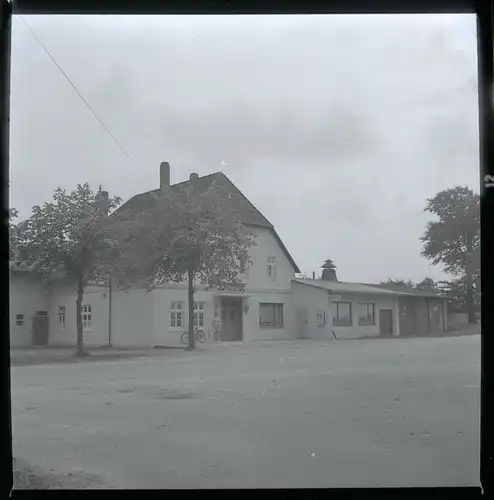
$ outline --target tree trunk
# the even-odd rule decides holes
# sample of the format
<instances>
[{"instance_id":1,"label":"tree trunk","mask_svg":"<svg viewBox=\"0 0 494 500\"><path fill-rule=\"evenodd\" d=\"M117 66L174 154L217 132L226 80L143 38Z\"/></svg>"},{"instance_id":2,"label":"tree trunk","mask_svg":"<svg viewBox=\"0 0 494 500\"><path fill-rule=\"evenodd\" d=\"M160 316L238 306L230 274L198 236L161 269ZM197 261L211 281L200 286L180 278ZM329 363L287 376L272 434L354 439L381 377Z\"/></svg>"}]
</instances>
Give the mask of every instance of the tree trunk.
<instances>
[{"instance_id":1,"label":"tree trunk","mask_svg":"<svg viewBox=\"0 0 494 500\"><path fill-rule=\"evenodd\" d=\"M469 324L477 324L476 316L475 303L475 297L473 271L473 244L471 239L469 238L466 243L467 247L467 263L465 276L466 294L465 298Z\"/></svg>"},{"instance_id":2,"label":"tree trunk","mask_svg":"<svg viewBox=\"0 0 494 500\"><path fill-rule=\"evenodd\" d=\"M189 270L188 275L188 328L189 344L187 348L189 350L195 349L195 339L193 319L194 309L194 272L191 270Z\"/></svg>"},{"instance_id":3,"label":"tree trunk","mask_svg":"<svg viewBox=\"0 0 494 500\"><path fill-rule=\"evenodd\" d=\"M85 355L84 345L83 340L83 334L82 311L82 305L83 301L84 287L82 278L78 278L77 291L76 311L77 333L77 355Z\"/></svg>"},{"instance_id":4,"label":"tree trunk","mask_svg":"<svg viewBox=\"0 0 494 500\"><path fill-rule=\"evenodd\" d=\"M474 294L474 288L472 276L470 274L466 274L466 305L468 316L468 320L469 324L477 324L475 305Z\"/></svg>"}]
</instances>

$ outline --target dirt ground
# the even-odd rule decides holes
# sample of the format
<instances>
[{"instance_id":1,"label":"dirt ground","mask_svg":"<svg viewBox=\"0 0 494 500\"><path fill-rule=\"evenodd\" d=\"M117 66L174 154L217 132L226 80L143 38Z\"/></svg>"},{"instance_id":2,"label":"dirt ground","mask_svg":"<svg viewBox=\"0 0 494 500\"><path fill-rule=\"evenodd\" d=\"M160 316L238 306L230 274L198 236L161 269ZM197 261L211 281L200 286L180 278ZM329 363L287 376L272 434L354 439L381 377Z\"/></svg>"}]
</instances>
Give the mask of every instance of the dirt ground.
<instances>
[{"instance_id":1,"label":"dirt ground","mask_svg":"<svg viewBox=\"0 0 494 500\"><path fill-rule=\"evenodd\" d=\"M231 346L189 353L180 350L173 355L71 364L64 363L12 367L13 448L17 463L16 487L21 488L257 488L423 486L479 486L480 335L453 338L278 342Z\"/></svg>"}]
</instances>

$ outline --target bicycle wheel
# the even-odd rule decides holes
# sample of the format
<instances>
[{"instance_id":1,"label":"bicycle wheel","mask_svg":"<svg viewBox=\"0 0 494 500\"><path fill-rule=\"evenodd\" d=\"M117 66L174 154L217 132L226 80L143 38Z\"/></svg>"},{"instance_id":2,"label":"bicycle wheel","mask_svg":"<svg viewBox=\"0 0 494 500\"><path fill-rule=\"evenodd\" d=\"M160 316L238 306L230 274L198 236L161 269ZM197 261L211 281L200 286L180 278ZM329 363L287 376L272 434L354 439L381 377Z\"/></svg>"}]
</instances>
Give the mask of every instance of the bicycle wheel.
<instances>
[{"instance_id":1,"label":"bicycle wheel","mask_svg":"<svg viewBox=\"0 0 494 500\"><path fill-rule=\"evenodd\" d=\"M180 341L181 339L182 344L188 345L189 343L189 337L188 332L184 332L181 336Z\"/></svg>"},{"instance_id":2,"label":"bicycle wheel","mask_svg":"<svg viewBox=\"0 0 494 500\"><path fill-rule=\"evenodd\" d=\"M202 331L204 330L197 330L196 335L196 339L201 343L205 343L206 341L206 337L204 332Z\"/></svg>"}]
</instances>

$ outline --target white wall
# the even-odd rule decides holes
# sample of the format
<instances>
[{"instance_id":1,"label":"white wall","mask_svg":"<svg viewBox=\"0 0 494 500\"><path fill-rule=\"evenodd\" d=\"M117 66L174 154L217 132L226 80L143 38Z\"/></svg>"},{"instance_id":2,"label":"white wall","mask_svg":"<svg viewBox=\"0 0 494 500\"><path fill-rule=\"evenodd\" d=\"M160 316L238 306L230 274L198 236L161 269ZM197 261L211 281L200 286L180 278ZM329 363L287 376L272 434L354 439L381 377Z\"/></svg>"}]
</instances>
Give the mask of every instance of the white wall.
<instances>
[{"instance_id":1,"label":"white wall","mask_svg":"<svg viewBox=\"0 0 494 500\"><path fill-rule=\"evenodd\" d=\"M10 272L10 302L9 306L10 320L10 343L12 347L27 346L32 345L32 317L36 311L45 311L49 310L49 295L43 288L32 274L17 272ZM16 314L24 314L23 326L16 325Z\"/></svg>"},{"instance_id":2,"label":"white wall","mask_svg":"<svg viewBox=\"0 0 494 500\"><path fill-rule=\"evenodd\" d=\"M286 291L291 290L291 282L295 277L295 270L286 255L269 229L263 228L251 228L256 235L256 246L252 247L249 252L252 261L248 275L242 279L247 285L247 290L256 291L268 291L281 290ZM276 257L276 279L272 279L268 278L267 273L268 257Z\"/></svg>"},{"instance_id":3,"label":"white wall","mask_svg":"<svg viewBox=\"0 0 494 500\"><path fill-rule=\"evenodd\" d=\"M274 340L284 340L296 338L296 334L294 308L293 294L290 291L278 294L272 293L260 293L252 294L249 298L249 310L247 314L244 314L244 341L251 341ZM279 303L283 304L283 328L273 327L260 327L259 322L259 315L260 303Z\"/></svg>"},{"instance_id":4,"label":"white wall","mask_svg":"<svg viewBox=\"0 0 494 500\"><path fill-rule=\"evenodd\" d=\"M52 293L51 299L50 316L50 344L71 345L76 345L77 337L76 307L77 295L73 288L60 288ZM88 286L85 291L83 298L83 305L91 305L92 313L92 324L91 328L83 332L83 336L84 344L90 347L108 345L108 320L109 308L108 310L109 297L108 288L103 286ZM58 314L58 306L65 306L66 315L65 330L60 329Z\"/></svg>"},{"instance_id":5,"label":"white wall","mask_svg":"<svg viewBox=\"0 0 494 500\"><path fill-rule=\"evenodd\" d=\"M118 290L113 290L112 299L112 344L115 346L137 346L148 347L154 345L154 321L153 314L154 310L153 301L153 294L156 292L147 292L142 289L133 289L128 291Z\"/></svg>"},{"instance_id":6,"label":"white wall","mask_svg":"<svg viewBox=\"0 0 494 500\"><path fill-rule=\"evenodd\" d=\"M163 346L175 346L182 345L180 339L183 332L188 330L188 289L184 286L178 286L157 288L152 292L153 296L154 317L154 330L153 339L154 345ZM214 292L202 290L197 290L194 294L194 302L205 302L204 332L208 329L213 321L214 309ZM170 323L171 301L178 301L183 302L183 326L178 328L171 328Z\"/></svg>"},{"instance_id":7,"label":"white wall","mask_svg":"<svg viewBox=\"0 0 494 500\"><path fill-rule=\"evenodd\" d=\"M297 282L293 282L295 324L297 329L300 328L296 319L297 315L297 310L300 308L306 310L307 325L306 323L308 338L321 340L328 339L334 339L332 332L333 313L331 305L329 301L327 290L307 285L301 284ZM318 325L316 314L319 311L324 311L326 318L325 326ZM301 332L297 330L296 337L301 336Z\"/></svg>"},{"instance_id":8,"label":"white wall","mask_svg":"<svg viewBox=\"0 0 494 500\"><path fill-rule=\"evenodd\" d=\"M340 326L332 325L337 338L354 338L380 336L379 313L379 309L391 309L393 312L393 335L396 336L399 334L399 320L397 299L378 295L344 294L339 294L341 297L341 302L351 302L352 306L352 326ZM375 303L375 325L358 326L358 303ZM333 315L336 316L336 305L332 303Z\"/></svg>"}]
</instances>

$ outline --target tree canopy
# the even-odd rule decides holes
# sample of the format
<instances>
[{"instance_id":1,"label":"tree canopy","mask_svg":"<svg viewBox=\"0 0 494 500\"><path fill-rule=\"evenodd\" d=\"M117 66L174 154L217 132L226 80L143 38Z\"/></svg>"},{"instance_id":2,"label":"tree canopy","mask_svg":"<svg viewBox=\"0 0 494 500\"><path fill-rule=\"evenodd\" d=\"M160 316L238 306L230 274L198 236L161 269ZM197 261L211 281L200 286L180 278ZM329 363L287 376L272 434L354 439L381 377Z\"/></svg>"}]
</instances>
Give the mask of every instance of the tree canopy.
<instances>
[{"instance_id":1,"label":"tree canopy","mask_svg":"<svg viewBox=\"0 0 494 500\"><path fill-rule=\"evenodd\" d=\"M475 323L475 289L480 270L480 196L467 187L457 186L437 193L434 197L427 200L425 211L436 217L426 225L425 231L421 238L423 244L422 255L431 261L435 265L441 265L448 274L452 275L455 281L460 280L463 284L465 301L470 323Z\"/></svg>"},{"instance_id":2,"label":"tree canopy","mask_svg":"<svg viewBox=\"0 0 494 500\"><path fill-rule=\"evenodd\" d=\"M229 284L236 284L239 279L241 263L250 262L249 248L255 244L253 232L249 230L239 221L234 211L230 196L214 184L204 192L195 192L193 183L187 183L183 187L177 186L155 194L154 203L148 208L137 213L123 207L118 215L120 228L127 228L126 234L122 242L122 252L125 262L121 269L125 271L125 276L121 274L118 278L120 282L145 278L144 286L148 290L167 282L181 283L187 280L189 297L189 347L194 348L193 319L193 299L196 282L212 287L219 287Z\"/></svg>"},{"instance_id":3,"label":"tree canopy","mask_svg":"<svg viewBox=\"0 0 494 500\"><path fill-rule=\"evenodd\" d=\"M78 293L77 320L77 339L78 351L83 352L81 313L80 309L85 286L90 282L106 281L112 265L116 262L116 249L106 233L108 211L117 207L121 200L117 197L109 198L107 192L103 191L101 185L96 193L92 191L88 183L78 185L72 192L59 188L53 193L53 201L47 202L40 206L33 206L31 216L17 226L16 237L16 246L23 251L23 257L39 274L46 286L68 285L76 287Z\"/></svg>"}]
</instances>

